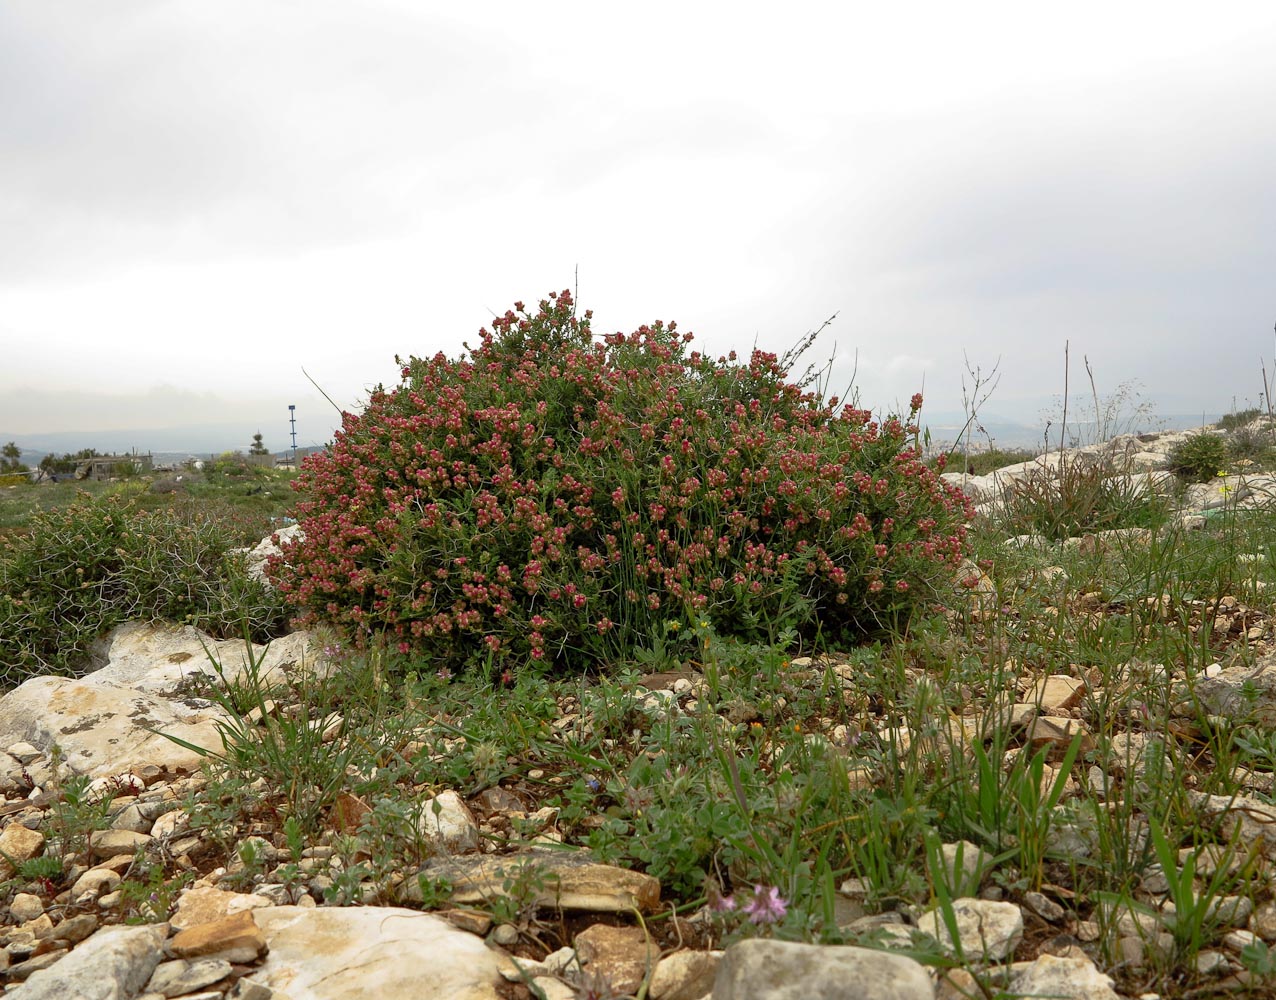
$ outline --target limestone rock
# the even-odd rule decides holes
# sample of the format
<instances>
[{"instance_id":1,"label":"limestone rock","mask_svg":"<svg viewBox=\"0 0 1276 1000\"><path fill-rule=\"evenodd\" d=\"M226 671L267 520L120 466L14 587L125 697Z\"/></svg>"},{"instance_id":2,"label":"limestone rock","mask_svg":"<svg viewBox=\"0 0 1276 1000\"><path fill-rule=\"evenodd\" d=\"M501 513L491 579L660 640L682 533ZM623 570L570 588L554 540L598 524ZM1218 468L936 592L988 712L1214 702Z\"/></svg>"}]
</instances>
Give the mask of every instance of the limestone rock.
<instances>
[{"instance_id":1,"label":"limestone rock","mask_svg":"<svg viewBox=\"0 0 1276 1000\"><path fill-rule=\"evenodd\" d=\"M44 834L29 829L20 823L10 823L0 835L0 878L10 878L14 873L16 864L32 859L42 851L45 839Z\"/></svg>"},{"instance_id":2,"label":"limestone rock","mask_svg":"<svg viewBox=\"0 0 1276 1000\"><path fill-rule=\"evenodd\" d=\"M171 922L173 928L179 931L202 924L209 923L247 911L272 905L271 900L261 895L233 892L209 886L197 886L186 890L178 900Z\"/></svg>"},{"instance_id":3,"label":"limestone rock","mask_svg":"<svg viewBox=\"0 0 1276 1000\"><path fill-rule=\"evenodd\" d=\"M5 996L18 1000L116 1000L137 995L149 979L160 960L167 927L162 925L104 927L49 968L32 973L25 983Z\"/></svg>"},{"instance_id":4,"label":"limestone rock","mask_svg":"<svg viewBox=\"0 0 1276 1000\"><path fill-rule=\"evenodd\" d=\"M1113 988L1113 980L1098 970L1088 959L1071 957L1062 958L1044 953L1031 963L1020 963L1013 968L1010 985L1012 993L1023 996L1044 996L1057 997L1063 1000L1121 1000Z\"/></svg>"},{"instance_id":5,"label":"limestone rock","mask_svg":"<svg viewBox=\"0 0 1276 1000\"><path fill-rule=\"evenodd\" d=\"M963 898L952 901L952 908L955 915L961 953L969 960L1001 961L1011 955L1022 938L1024 929L1023 915L1019 907L1015 904L979 899ZM940 909L936 908L923 914L918 921L918 927L936 939L946 951L957 952Z\"/></svg>"},{"instance_id":6,"label":"limestone rock","mask_svg":"<svg viewBox=\"0 0 1276 1000\"><path fill-rule=\"evenodd\" d=\"M1083 680L1066 675L1056 674L1040 679L1026 694L1024 700L1029 703L1039 705L1044 715L1052 715L1075 708L1079 705L1086 691L1086 685Z\"/></svg>"},{"instance_id":7,"label":"limestone rock","mask_svg":"<svg viewBox=\"0 0 1276 1000\"><path fill-rule=\"evenodd\" d=\"M1210 818L1219 818L1223 827L1229 834L1234 831L1246 848L1258 842L1269 855L1276 853L1276 806L1251 797L1215 795L1189 791L1189 801Z\"/></svg>"},{"instance_id":8,"label":"limestone rock","mask_svg":"<svg viewBox=\"0 0 1276 1000\"><path fill-rule=\"evenodd\" d=\"M265 936L255 921L253 911L244 911L221 919L193 926L176 934L169 943L169 948L173 955L180 958L220 958L230 962L245 963L254 961L264 953L267 947Z\"/></svg>"},{"instance_id":9,"label":"limestone rock","mask_svg":"<svg viewBox=\"0 0 1276 1000\"><path fill-rule=\"evenodd\" d=\"M217 724L228 717L219 707L190 693L198 678L216 677L206 650L219 659L228 679L244 673L247 654L243 641L216 641L193 628L130 622L115 631L108 642L106 666L80 679L47 676L32 678L0 699L0 746L27 741L47 755L56 743L66 767L72 772L97 777L154 765L174 769L194 769L204 758L166 738L163 733L216 752L223 746ZM296 632L265 647L252 648L264 679L312 663L309 633Z\"/></svg>"},{"instance_id":10,"label":"limestone rock","mask_svg":"<svg viewBox=\"0 0 1276 1000\"><path fill-rule=\"evenodd\" d=\"M250 577L270 586L270 581L266 574L266 563L271 556L281 555L285 546L299 542L304 538L304 533L300 524L292 524L265 537L254 547L237 550L244 553L246 571Z\"/></svg>"},{"instance_id":11,"label":"limestone rock","mask_svg":"<svg viewBox=\"0 0 1276 1000\"><path fill-rule=\"evenodd\" d=\"M992 856L974 844L967 841L962 841L957 843L941 845L941 855L945 878L951 893L958 895L969 895L977 891L984 874L988 871L992 864Z\"/></svg>"},{"instance_id":12,"label":"limestone rock","mask_svg":"<svg viewBox=\"0 0 1276 1000\"><path fill-rule=\"evenodd\" d=\"M232 971L231 963L223 959L204 959L193 961L176 959L158 964L146 987L147 992L161 994L168 998L192 993L225 979Z\"/></svg>"},{"instance_id":13,"label":"limestone rock","mask_svg":"<svg viewBox=\"0 0 1276 1000\"><path fill-rule=\"evenodd\" d=\"M606 981L614 994L634 994L659 958L659 950L640 927L614 927L603 924L597 924L576 935L575 942L577 959L586 974Z\"/></svg>"},{"instance_id":14,"label":"limestone rock","mask_svg":"<svg viewBox=\"0 0 1276 1000\"><path fill-rule=\"evenodd\" d=\"M651 1000L697 1000L711 992L723 953L719 951L706 952L689 950L676 952L661 959L656 966L651 979L649 993Z\"/></svg>"},{"instance_id":15,"label":"limestone rock","mask_svg":"<svg viewBox=\"0 0 1276 1000\"><path fill-rule=\"evenodd\" d=\"M138 849L144 849L153 840L149 835L136 833L128 830L106 829L91 832L89 840L90 852L95 858L106 859L122 855L134 855Z\"/></svg>"},{"instance_id":16,"label":"limestone rock","mask_svg":"<svg viewBox=\"0 0 1276 1000\"><path fill-rule=\"evenodd\" d=\"M10 915L20 921L24 922L36 919L44 913L44 906L39 896L30 893L20 892L15 894L9 907Z\"/></svg>"},{"instance_id":17,"label":"limestone rock","mask_svg":"<svg viewBox=\"0 0 1276 1000\"><path fill-rule=\"evenodd\" d=\"M479 831L474 816L459 795L454 790L447 790L421 804L417 816L417 827L423 839L437 850L459 853L477 850L479 840Z\"/></svg>"},{"instance_id":18,"label":"limestone rock","mask_svg":"<svg viewBox=\"0 0 1276 1000\"><path fill-rule=\"evenodd\" d=\"M849 946L819 946L765 939L751 939L736 943L726 950L718 970L712 994L713 1000L843 1000L848 997L871 997L875 1000L934 1000L934 988L924 967L914 960L900 955Z\"/></svg>"},{"instance_id":19,"label":"limestone rock","mask_svg":"<svg viewBox=\"0 0 1276 1000\"><path fill-rule=\"evenodd\" d=\"M1196 696L1210 714L1240 719L1251 718L1259 725L1268 728L1276 728L1276 654L1268 654L1251 667L1239 664L1225 668L1213 676L1199 680L1196 686Z\"/></svg>"},{"instance_id":20,"label":"limestone rock","mask_svg":"<svg viewBox=\"0 0 1276 1000\"><path fill-rule=\"evenodd\" d=\"M294 1000L342 1000L363 996L387 1000L416 1000L421 997L438 997L453 1000L499 1000L495 985L499 979L495 955L477 937L458 930L435 916L405 909L380 907L324 908L278 907L255 911L269 946L269 956L246 980Z\"/></svg>"},{"instance_id":21,"label":"limestone rock","mask_svg":"<svg viewBox=\"0 0 1276 1000\"><path fill-rule=\"evenodd\" d=\"M575 911L600 912L627 912L636 907L644 912L652 912L660 902L660 882L648 875L594 862L587 853L533 849L515 854L500 856L465 855L435 858L423 870L428 877L449 879L453 887L450 903L459 906L481 905L486 901L505 894L504 880L525 865L536 865L542 886L535 898L538 906ZM405 884L407 900L420 892L415 879L409 878Z\"/></svg>"}]
</instances>

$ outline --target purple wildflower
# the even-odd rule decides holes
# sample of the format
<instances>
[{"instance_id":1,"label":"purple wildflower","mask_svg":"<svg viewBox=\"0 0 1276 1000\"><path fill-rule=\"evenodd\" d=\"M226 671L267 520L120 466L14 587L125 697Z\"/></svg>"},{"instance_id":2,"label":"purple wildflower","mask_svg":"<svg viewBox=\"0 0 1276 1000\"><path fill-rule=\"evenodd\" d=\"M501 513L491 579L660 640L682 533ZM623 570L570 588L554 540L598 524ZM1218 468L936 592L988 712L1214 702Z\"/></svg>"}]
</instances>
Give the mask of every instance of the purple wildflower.
<instances>
[{"instance_id":1,"label":"purple wildflower","mask_svg":"<svg viewBox=\"0 0 1276 1000\"><path fill-rule=\"evenodd\" d=\"M780 896L778 888L774 887L767 887L760 885L755 885L752 899L743 908L743 912L747 913L751 922L757 924L766 924L778 922L786 915L788 902Z\"/></svg>"}]
</instances>

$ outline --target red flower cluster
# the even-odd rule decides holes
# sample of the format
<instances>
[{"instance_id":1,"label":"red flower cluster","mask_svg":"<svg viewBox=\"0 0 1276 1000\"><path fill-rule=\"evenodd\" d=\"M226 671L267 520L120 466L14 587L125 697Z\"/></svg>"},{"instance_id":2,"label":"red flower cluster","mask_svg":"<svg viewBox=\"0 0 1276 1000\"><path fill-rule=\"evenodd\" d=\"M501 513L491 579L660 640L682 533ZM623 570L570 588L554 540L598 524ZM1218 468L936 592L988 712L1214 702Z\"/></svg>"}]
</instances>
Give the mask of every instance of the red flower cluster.
<instances>
[{"instance_id":1,"label":"red flower cluster","mask_svg":"<svg viewBox=\"0 0 1276 1000\"><path fill-rule=\"evenodd\" d=\"M690 336L660 322L596 341L566 291L525 312L521 305L495 321L468 358L408 359L400 386L374 392L364 413L346 418L331 450L308 458L296 485L308 497L297 506L306 536L271 567L278 586L306 621L325 619L356 637L386 632L395 642L457 666L476 658L554 659L582 668L645 644L661 622L691 611L721 634L755 638L802 607L798 631L840 643L897 623L950 579L965 553L966 500L924 465L916 444L917 395L907 425L892 417L879 424L867 410L833 405L791 383L776 355L754 350L747 364L686 351Z\"/></svg>"}]
</instances>

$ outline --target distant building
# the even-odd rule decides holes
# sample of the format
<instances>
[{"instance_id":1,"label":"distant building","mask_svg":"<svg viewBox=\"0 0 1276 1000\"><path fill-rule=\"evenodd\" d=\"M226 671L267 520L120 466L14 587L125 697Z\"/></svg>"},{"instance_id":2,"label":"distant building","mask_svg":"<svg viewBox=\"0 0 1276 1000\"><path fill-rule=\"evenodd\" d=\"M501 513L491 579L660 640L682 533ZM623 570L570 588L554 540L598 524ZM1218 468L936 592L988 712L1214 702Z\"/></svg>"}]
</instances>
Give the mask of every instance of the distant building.
<instances>
[{"instance_id":1,"label":"distant building","mask_svg":"<svg viewBox=\"0 0 1276 1000\"><path fill-rule=\"evenodd\" d=\"M77 466L75 477L80 480L87 479L101 481L127 474L149 473L154 470L152 454L142 455L129 455L99 456L85 460Z\"/></svg>"}]
</instances>

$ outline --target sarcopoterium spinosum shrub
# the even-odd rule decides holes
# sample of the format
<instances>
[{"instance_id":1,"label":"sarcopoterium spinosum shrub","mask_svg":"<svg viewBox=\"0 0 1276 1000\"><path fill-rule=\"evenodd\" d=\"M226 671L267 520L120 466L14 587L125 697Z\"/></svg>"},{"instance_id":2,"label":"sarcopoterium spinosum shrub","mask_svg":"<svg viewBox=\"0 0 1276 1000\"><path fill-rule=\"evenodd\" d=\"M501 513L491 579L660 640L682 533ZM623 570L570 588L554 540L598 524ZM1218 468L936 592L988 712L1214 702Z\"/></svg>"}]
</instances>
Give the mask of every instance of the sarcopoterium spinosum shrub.
<instances>
[{"instance_id":1,"label":"sarcopoterium spinosum shrub","mask_svg":"<svg viewBox=\"0 0 1276 1000\"><path fill-rule=\"evenodd\" d=\"M888 626L898 627L940 587L949 586L966 549L967 500L921 461L914 424L922 399L915 395L908 418L874 421L870 412L823 399L790 382L776 356L755 350L747 363L695 353L671 322L594 340L588 312L577 317L570 293L562 291L528 312L521 303L493 323L467 358L408 359L397 388L375 390L361 415L347 414L330 451L309 456L294 484L309 497L296 507L305 535L270 567L279 588L307 623L327 621L357 636L386 635L401 648L456 667L483 657L512 665L530 658L580 669L633 653L672 620L706 623L720 635L762 639L778 622L829 645L854 641Z\"/></svg>"}]
</instances>

